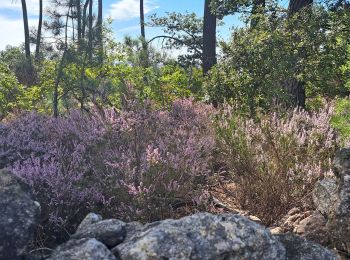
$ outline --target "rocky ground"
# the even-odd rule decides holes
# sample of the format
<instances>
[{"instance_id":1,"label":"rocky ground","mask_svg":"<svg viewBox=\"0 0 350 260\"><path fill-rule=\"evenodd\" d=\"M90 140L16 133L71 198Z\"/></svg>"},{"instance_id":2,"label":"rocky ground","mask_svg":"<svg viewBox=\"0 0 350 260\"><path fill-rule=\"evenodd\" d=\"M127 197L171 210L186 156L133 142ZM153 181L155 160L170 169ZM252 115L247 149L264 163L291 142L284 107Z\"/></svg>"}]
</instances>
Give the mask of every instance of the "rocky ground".
<instances>
[{"instance_id":1,"label":"rocky ground","mask_svg":"<svg viewBox=\"0 0 350 260\"><path fill-rule=\"evenodd\" d=\"M126 223L116 219L103 219L100 215L91 213L84 219L68 242L59 246L49 254L27 253L26 246L32 237L40 215L40 206L31 195L29 187L20 179L8 171L0 170L0 231L0 259L122 259L275 259L332 259L347 258L350 253L350 149L342 149L337 155L334 161L334 170L337 179L325 179L318 182L313 193L313 199L316 210L305 212L297 208L293 209L274 227L268 229L257 223L258 219L250 218L237 214L218 214L200 213L178 219L169 219L143 225L137 222Z\"/></svg>"}]
</instances>

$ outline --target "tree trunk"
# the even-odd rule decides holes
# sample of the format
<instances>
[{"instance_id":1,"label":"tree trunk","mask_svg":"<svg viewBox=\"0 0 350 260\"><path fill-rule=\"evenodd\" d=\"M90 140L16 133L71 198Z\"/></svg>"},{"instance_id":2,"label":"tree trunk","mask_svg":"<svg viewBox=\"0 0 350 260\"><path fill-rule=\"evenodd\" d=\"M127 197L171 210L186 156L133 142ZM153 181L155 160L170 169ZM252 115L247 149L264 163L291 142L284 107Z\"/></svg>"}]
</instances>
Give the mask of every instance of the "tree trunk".
<instances>
[{"instance_id":1,"label":"tree trunk","mask_svg":"<svg viewBox=\"0 0 350 260\"><path fill-rule=\"evenodd\" d=\"M92 32L93 24L93 0L90 0L89 7L89 44L88 42L89 49L89 58L90 62L92 60L93 44L93 30Z\"/></svg>"},{"instance_id":2,"label":"tree trunk","mask_svg":"<svg viewBox=\"0 0 350 260\"><path fill-rule=\"evenodd\" d=\"M306 108L305 107L306 96L305 89L305 83L296 79L295 77L288 82L288 87L290 92L291 98L291 102L294 107Z\"/></svg>"},{"instance_id":3,"label":"tree trunk","mask_svg":"<svg viewBox=\"0 0 350 260\"><path fill-rule=\"evenodd\" d=\"M210 4L211 0L205 0L204 12L203 31L203 49L202 60L203 74L206 75L211 68L215 65L217 61L216 56L216 15L214 15L211 11Z\"/></svg>"},{"instance_id":4,"label":"tree trunk","mask_svg":"<svg viewBox=\"0 0 350 260\"><path fill-rule=\"evenodd\" d=\"M80 43L82 36L82 23L81 6L81 2L82 1L78 0L76 2L77 19L77 39L79 46L80 44Z\"/></svg>"},{"instance_id":5,"label":"tree trunk","mask_svg":"<svg viewBox=\"0 0 350 260\"><path fill-rule=\"evenodd\" d=\"M86 32L87 16L87 9L89 5L90 1L91 0L86 0L83 8L82 26L82 38L84 39L86 36Z\"/></svg>"},{"instance_id":6,"label":"tree trunk","mask_svg":"<svg viewBox=\"0 0 350 260\"><path fill-rule=\"evenodd\" d=\"M290 0L288 8L288 13L289 15L293 15L294 14L300 10L305 7L310 6L313 4L313 0Z\"/></svg>"},{"instance_id":7,"label":"tree trunk","mask_svg":"<svg viewBox=\"0 0 350 260\"><path fill-rule=\"evenodd\" d=\"M25 42L25 53L27 61L31 64L30 44L29 37L29 32L28 19L26 3L26 0L21 0L22 5L23 19L24 30Z\"/></svg>"},{"instance_id":8,"label":"tree trunk","mask_svg":"<svg viewBox=\"0 0 350 260\"><path fill-rule=\"evenodd\" d=\"M141 31L141 35L145 40L145 26L144 11L144 1L142 0L140 0L140 23Z\"/></svg>"},{"instance_id":9,"label":"tree trunk","mask_svg":"<svg viewBox=\"0 0 350 260\"><path fill-rule=\"evenodd\" d=\"M39 18L37 34L36 48L35 57L36 60L39 60L40 51L41 39L42 30L43 16L43 4L42 0L39 0Z\"/></svg>"},{"instance_id":10,"label":"tree trunk","mask_svg":"<svg viewBox=\"0 0 350 260\"><path fill-rule=\"evenodd\" d=\"M103 42L102 41L102 31L103 27L102 29L103 21L103 2L102 0L98 0L98 9L97 26L97 32L99 41Z\"/></svg>"},{"instance_id":11,"label":"tree trunk","mask_svg":"<svg viewBox=\"0 0 350 260\"><path fill-rule=\"evenodd\" d=\"M292 78L292 79L288 81L287 87L291 96L291 101L293 106L303 108L305 108L306 96L305 82L299 80L295 78ZM288 10L288 16L290 17L292 16L302 9L310 6L313 4L313 0L290 0ZM298 70L296 67L296 71Z\"/></svg>"},{"instance_id":12,"label":"tree trunk","mask_svg":"<svg viewBox=\"0 0 350 260\"><path fill-rule=\"evenodd\" d=\"M143 50L141 59L141 65L146 68L149 66L149 61L148 44L145 38L146 37L145 32L145 27L144 8L144 0L140 0L140 26L141 32L142 50ZM145 77L144 76L144 81L147 82L147 78Z\"/></svg>"},{"instance_id":13,"label":"tree trunk","mask_svg":"<svg viewBox=\"0 0 350 260\"><path fill-rule=\"evenodd\" d=\"M102 0L98 0L98 9L97 26L97 31L99 51L99 62L102 63L103 61L103 2Z\"/></svg>"},{"instance_id":14,"label":"tree trunk","mask_svg":"<svg viewBox=\"0 0 350 260\"><path fill-rule=\"evenodd\" d=\"M26 67L25 83L26 85L31 86L33 85L36 79L35 80L34 70L32 64L31 54L30 49L29 27L28 22L28 18L26 2L25 0L21 0L23 17L24 32L25 40L25 48L26 64L25 69Z\"/></svg>"},{"instance_id":15,"label":"tree trunk","mask_svg":"<svg viewBox=\"0 0 350 260\"><path fill-rule=\"evenodd\" d=\"M58 89L61 79L63 72L64 65L67 51L67 49L65 49L62 56L61 60L57 69L58 71L57 76L55 80L54 90L53 105L53 113L55 118L57 118L59 115L58 102Z\"/></svg>"},{"instance_id":16,"label":"tree trunk","mask_svg":"<svg viewBox=\"0 0 350 260\"><path fill-rule=\"evenodd\" d=\"M103 5L102 0L98 0L98 7L97 24L97 31L98 39L101 45L102 41L102 30L103 14Z\"/></svg>"}]
</instances>

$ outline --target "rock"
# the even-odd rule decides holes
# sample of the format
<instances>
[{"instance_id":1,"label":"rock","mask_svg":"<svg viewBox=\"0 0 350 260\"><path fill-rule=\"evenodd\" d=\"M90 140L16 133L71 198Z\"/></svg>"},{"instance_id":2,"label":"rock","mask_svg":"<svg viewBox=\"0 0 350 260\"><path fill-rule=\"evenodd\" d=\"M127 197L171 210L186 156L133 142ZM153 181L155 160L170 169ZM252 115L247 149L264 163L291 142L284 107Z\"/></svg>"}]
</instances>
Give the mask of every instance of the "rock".
<instances>
[{"instance_id":1,"label":"rock","mask_svg":"<svg viewBox=\"0 0 350 260\"><path fill-rule=\"evenodd\" d=\"M337 181L334 179L324 179L322 180L317 182L313 191L313 200L314 204L319 212L326 216L332 215L335 209L336 208L334 208L338 200L337 190L338 188Z\"/></svg>"},{"instance_id":2,"label":"rock","mask_svg":"<svg viewBox=\"0 0 350 260\"><path fill-rule=\"evenodd\" d=\"M141 231L144 227L140 222L135 221L133 222L127 223L126 226L126 236L125 240L129 239L132 236L136 234Z\"/></svg>"},{"instance_id":3,"label":"rock","mask_svg":"<svg viewBox=\"0 0 350 260\"><path fill-rule=\"evenodd\" d=\"M272 234L278 234L292 232L297 234L309 240L313 241L322 245L327 246L330 244L330 234L326 226L327 220L320 212L316 211L307 211L303 212L300 208L293 208L274 226L270 229Z\"/></svg>"},{"instance_id":4,"label":"rock","mask_svg":"<svg viewBox=\"0 0 350 260\"><path fill-rule=\"evenodd\" d=\"M293 231L295 233L307 239L325 246L329 245L330 241L330 237L327 227L326 229L326 224L327 222L323 215L320 212L316 211L313 214L306 218L300 221L295 227Z\"/></svg>"},{"instance_id":5,"label":"rock","mask_svg":"<svg viewBox=\"0 0 350 260\"><path fill-rule=\"evenodd\" d=\"M93 213L89 213L83 220L78 227L76 231L77 232L79 232L84 229L89 225L96 223L102 220L102 216L98 214Z\"/></svg>"},{"instance_id":6,"label":"rock","mask_svg":"<svg viewBox=\"0 0 350 260\"><path fill-rule=\"evenodd\" d=\"M0 137L2 137L0 141L0 169L1 169L5 168L8 163L8 157L9 152L7 151L6 146L4 146L3 140L6 139L8 132L9 129L5 125L0 123Z\"/></svg>"},{"instance_id":7,"label":"rock","mask_svg":"<svg viewBox=\"0 0 350 260\"><path fill-rule=\"evenodd\" d=\"M313 242L308 241L302 237L289 233L287 234L279 234L275 236L284 246L286 250L286 258L284 259L291 260L315 260L319 259L326 260L334 260L338 259L334 253L327 249Z\"/></svg>"},{"instance_id":8,"label":"rock","mask_svg":"<svg viewBox=\"0 0 350 260\"><path fill-rule=\"evenodd\" d=\"M17 259L19 255L23 254L26 248L26 246L31 240L40 215L40 206L38 202L35 202L31 194L30 188L24 181L7 170L0 170L0 259Z\"/></svg>"},{"instance_id":9,"label":"rock","mask_svg":"<svg viewBox=\"0 0 350 260\"><path fill-rule=\"evenodd\" d=\"M337 152L333 161L333 171L337 178L340 179L345 175L347 175L349 174L350 166L350 149L348 148L342 148Z\"/></svg>"},{"instance_id":10,"label":"rock","mask_svg":"<svg viewBox=\"0 0 350 260\"><path fill-rule=\"evenodd\" d=\"M336 204L335 202L334 213L329 218L327 226L332 236L333 243L337 248L350 254L350 149L341 149L336 155L333 164L334 172L338 178L338 200Z\"/></svg>"},{"instance_id":11,"label":"rock","mask_svg":"<svg viewBox=\"0 0 350 260\"><path fill-rule=\"evenodd\" d=\"M287 215L291 216L301 213L301 210L299 208L295 207L290 210L289 211L287 214Z\"/></svg>"},{"instance_id":12,"label":"rock","mask_svg":"<svg viewBox=\"0 0 350 260\"><path fill-rule=\"evenodd\" d=\"M270 230L271 234L276 235L274 234L279 234L283 233L283 229L280 227L273 227L268 229Z\"/></svg>"},{"instance_id":13,"label":"rock","mask_svg":"<svg viewBox=\"0 0 350 260\"><path fill-rule=\"evenodd\" d=\"M249 215L248 217L247 215L247 218L261 225L262 225L262 223L261 219L253 215Z\"/></svg>"},{"instance_id":14,"label":"rock","mask_svg":"<svg viewBox=\"0 0 350 260\"><path fill-rule=\"evenodd\" d=\"M113 247L117 245L123 241L126 235L126 224L120 220L112 219L102 220L88 225L78 226L81 228L76 231L77 232L70 237L74 239L89 238L95 238L106 245L108 247Z\"/></svg>"},{"instance_id":15,"label":"rock","mask_svg":"<svg viewBox=\"0 0 350 260\"><path fill-rule=\"evenodd\" d=\"M298 226L301 221L306 218L313 214L313 212L312 211L308 211L304 212L300 209L298 208L292 208L276 225L282 229L284 233L287 232L293 232L293 231L297 225Z\"/></svg>"},{"instance_id":16,"label":"rock","mask_svg":"<svg viewBox=\"0 0 350 260\"><path fill-rule=\"evenodd\" d=\"M27 253L21 256L20 260L46 260L51 256L52 252L52 250L48 248L46 250L46 248L42 250L32 251Z\"/></svg>"},{"instance_id":17,"label":"rock","mask_svg":"<svg viewBox=\"0 0 350 260\"><path fill-rule=\"evenodd\" d=\"M93 238L85 238L77 240L73 239L62 245L57 247L50 258L50 260L83 260L81 259L88 260L115 260L117 259L108 249L105 245Z\"/></svg>"},{"instance_id":18,"label":"rock","mask_svg":"<svg viewBox=\"0 0 350 260\"><path fill-rule=\"evenodd\" d=\"M180 259L278 259L285 259L285 248L271 234L268 230L244 217L230 214L214 215L207 213L201 213L175 220L170 219L157 222L152 225L147 225L140 231L124 241L112 250L120 259Z\"/></svg>"}]
</instances>

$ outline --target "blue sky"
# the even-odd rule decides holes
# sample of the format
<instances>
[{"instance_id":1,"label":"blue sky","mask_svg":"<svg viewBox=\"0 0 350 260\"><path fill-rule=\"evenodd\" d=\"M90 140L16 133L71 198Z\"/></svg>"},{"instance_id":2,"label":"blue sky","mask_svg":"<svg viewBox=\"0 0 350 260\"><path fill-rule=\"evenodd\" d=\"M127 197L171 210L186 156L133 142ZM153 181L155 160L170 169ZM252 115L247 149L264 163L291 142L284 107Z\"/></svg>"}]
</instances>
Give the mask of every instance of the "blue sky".
<instances>
[{"instance_id":1,"label":"blue sky","mask_svg":"<svg viewBox=\"0 0 350 260\"><path fill-rule=\"evenodd\" d=\"M117 40L121 40L125 35L138 36L140 32L139 27L139 0L103 0L105 17L109 17L113 18L113 29ZM0 50L4 49L6 45L20 45L23 41L23 31L21 5L21 0L0 0ZM203 16L203 10L204 0L145 0L145 6L146 18L151 14L156 13L161 16L168 12L177 12L181 13L190 12L194 12L199 16ZM230 34L230 28L241 24L237 16L229 16L224 19L225 24L218 29L218 36L228 40ZM27 6L29 17L29 22L30 26L37 27L37 21L38 5L39 0L27 0ZM159 29L151 28L146 28L146 37L150 38L161 33ZM44 0L44 9L50 5L50 0Z\"/></svg>"}]
</instances>

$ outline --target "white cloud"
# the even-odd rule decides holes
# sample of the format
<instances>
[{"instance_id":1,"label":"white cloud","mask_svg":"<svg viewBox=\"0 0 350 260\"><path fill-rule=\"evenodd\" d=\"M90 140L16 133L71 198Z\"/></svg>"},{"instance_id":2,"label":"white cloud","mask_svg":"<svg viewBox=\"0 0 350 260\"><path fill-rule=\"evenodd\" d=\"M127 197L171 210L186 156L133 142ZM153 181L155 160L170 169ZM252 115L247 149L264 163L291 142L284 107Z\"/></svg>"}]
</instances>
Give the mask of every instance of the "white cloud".
<instances>
[{"instance_id":1,"label":"white cloud","mask_svg":"<svg viewBox=\"0 0 350 260\"><path fill-rule=\"evenodd\" d=\"M19 11L23 10L22 9L21 0L0 0L0 9L9 9ZM31 15L37 15L39 11L39 0L26 0L27 10L28 14Z\"/></svg>"},{"instance_id":2,"label":"white cloud","mask_svg":"<svg viewBox=\"0 0 350 260\"><path fill-rule=\"evenodd\" d=\"M110 8L109 15L115 20L119 21L124 20L124 21L133 19L134 18L139 17L139 13L140 7L139 0L118 0L118 1L110 6ZM145 0L144 6L144 10L145 14L146 14L153 10L159 8L153 0Z\"/></svg>"},{"instance_id":3,"label":"white cloud","mask_svg":"<svg viewBox=\"0 0 350 260\"><path fill-rule=\"evenodd\" d=\"M4 50L7 45L19 46L20 44L24 42L24 34L23 23L22 19L9 19L5 17L1 16L0 17L0 35L2 35L5 37L0 37L0 50ZM29 19L29 26L36 26L37 21L34 19Z\"/></svg>"}]
</instances>

